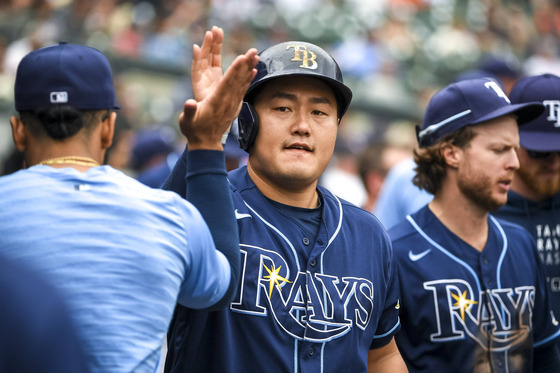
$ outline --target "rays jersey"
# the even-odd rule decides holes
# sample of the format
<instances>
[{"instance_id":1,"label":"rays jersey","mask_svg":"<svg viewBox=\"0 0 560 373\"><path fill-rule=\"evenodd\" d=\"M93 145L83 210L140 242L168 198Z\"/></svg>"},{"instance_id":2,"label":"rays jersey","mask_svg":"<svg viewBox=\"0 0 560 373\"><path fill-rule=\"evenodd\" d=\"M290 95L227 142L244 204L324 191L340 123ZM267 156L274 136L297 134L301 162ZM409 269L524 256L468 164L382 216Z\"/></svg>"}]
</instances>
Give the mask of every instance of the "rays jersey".
<instances>
[{"instance_id":1,"label":"rays jersey","mask_svg":"<svg viewBox=\"0 0 560 373\"><path fill-rule=\"evenodd\" d=\"M531 372L533 350L558 339L559 333L558 324L550 310L550 301L543 268L530 235L519 226L489 217L488 242L481 253L464 242L445 227L426 206L389 231L392 240L399 273L401 292L401 314L402 330L396 338L397 343L410 372Z\"/></svg>"},{"instance_id":2,"label":"rays jersey","mask_svg":"<svg viewBox=\"0 0 560 373\"><path fill-rule=\"evenodd\" d=\"M510 190L508 193L508 203L491 214L497 217L513 222L522 226L528 230L536 241L538 250L540 257L544 264L547 275L547 279L551 292L551 296L552 308L556 316L560 315L560 193L541 202L534 202Z\"/></svg>"},{"instance_id":3,"label":"rays jersey","mask_svg":"<svg viewBox=\"0 0 560 373\"><path fill-rule=\"evenodd\" d=\"M323 207L321 224L316 241L312 241L290 216L280 212L257 188L248 175L246 166L229 173L240 236L242 271L237 296L227 310L209 313L178 307L170 333L166 371L187 372L366 372L369 349L385 346L400 328L398 316L398 286L390 241L382 226L374 216L336 197L322 187L318 187Z\"/></svg>"}]
</instances>

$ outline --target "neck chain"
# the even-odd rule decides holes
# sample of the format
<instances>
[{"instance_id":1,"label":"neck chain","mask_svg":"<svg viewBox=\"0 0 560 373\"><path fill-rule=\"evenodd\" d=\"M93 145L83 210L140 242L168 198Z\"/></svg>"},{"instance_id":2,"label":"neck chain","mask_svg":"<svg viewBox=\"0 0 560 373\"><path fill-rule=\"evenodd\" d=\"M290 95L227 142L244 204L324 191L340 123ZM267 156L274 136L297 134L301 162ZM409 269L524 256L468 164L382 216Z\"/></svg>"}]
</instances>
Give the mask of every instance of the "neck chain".
<instances>
[{"instance_id":1,"label":"neck chain","mask_svg":"<svg viewBox=\"0 0 560 373\"><path fill-rule=\"evenodd\" d=\"M76 156L65 156L63 157L59 157L47 159L42 161L37 164L40 165L58 165L69 164L94 167L101 165L99 163L91 158Z\"/></svg>"}]
</instances>

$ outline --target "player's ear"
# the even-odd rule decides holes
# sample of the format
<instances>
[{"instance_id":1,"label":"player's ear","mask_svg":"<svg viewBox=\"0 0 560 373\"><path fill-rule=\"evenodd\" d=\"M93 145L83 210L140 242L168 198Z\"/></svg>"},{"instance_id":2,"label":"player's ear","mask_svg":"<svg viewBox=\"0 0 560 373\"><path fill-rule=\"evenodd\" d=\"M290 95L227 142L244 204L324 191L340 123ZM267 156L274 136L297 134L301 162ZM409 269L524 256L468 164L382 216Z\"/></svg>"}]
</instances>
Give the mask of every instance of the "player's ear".
<instances>
[{"instance_id":1,"label":"player's ear","mask_svg":"<svg viewBox=\"0 0 560 373\"><path fill-rule=\"evenodd\" d=\"M10 119L10 123L12 130L12 138L16 149L22 152L26 151L27 145L27 132L25 126L21 120L21 119L13 115Z\"/></svg>"},{"instance_id":2,"label":"player's ear","mask_svg":"<svg viewBox=\"0 0 560 373\"><path fill-rule=\"evenodd\" d=\"M462 150L458 147L448 142L442 144L440 149L440 153L444 160L447 165L453 168L457 168L462 156Z\"/></svg>"},{"instance_id":3,"label":"player's ear","mask_svg":"<svg viewBox=\"0 0 560 373\"><path fill-rule=\"evenodd\" d=\"M113 141L114 132L117 113L115 112L110 112L110 114L103 117L100 124L101 128L100 134L101 138L101 145L104 150L110 147Z\"/></svg>"}]
</instances>

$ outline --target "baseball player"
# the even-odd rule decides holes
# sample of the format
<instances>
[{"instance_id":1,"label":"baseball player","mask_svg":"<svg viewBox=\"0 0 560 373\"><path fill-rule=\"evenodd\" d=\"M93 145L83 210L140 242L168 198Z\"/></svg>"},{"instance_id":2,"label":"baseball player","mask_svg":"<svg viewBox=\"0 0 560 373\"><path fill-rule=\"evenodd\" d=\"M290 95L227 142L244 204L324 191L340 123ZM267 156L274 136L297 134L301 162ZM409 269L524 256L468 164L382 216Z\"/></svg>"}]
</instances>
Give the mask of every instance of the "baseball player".
<instances>
[{"instance_id":1,"label":"baseball player","mask_svg":"<svg viewBox=\"0 0 560 373\"><path fill-rule=\"evenodd\" d=\"M550 74L524 77L514 87L509 97L513 103L537 101L545 105L545 111L537 118L521 127L519 133L521 146L517 152L520 164L508 195L507 204L493 213L493 215L518 224L526 228L536 240L539 254L545 266L551 292L552 308L556 315L560 315L560 172L560 77Z\"/></svg>"},{"instance_id":2,"label":"baseball player","mask_svg":"<svg viewBox=\"0 0 560 373\"><path fill-rule=\"evenodd\" d=\"M418 135L420 149L414 153L417 170L414 182L435 196L430 203L389 230L398 266L401 291L401 331L397 337L397 343L410 372L501 372L560 371L560 362L554 343L560 335L560 329L550 309L550 298L543 267L531 236L522 227L498 220L487 213L505 204L515 170L520 166L515 152L519 142L518 126L537 117L544 110L540 103L512 104L496 82L490 79L473 79L451 84L434 95L428 105Z\"/></svg>"},{"instance_id":3,"label":"baseball player","mask_svg":"<svg viewBox=\"0 0 560 373\"><path fill-rule=\"evenodd\" d=\"M400 327L398 315L399 299L397 279L390 241L381 225L373 215L337 197L316 183L333 155L338 126L351 101L351 91L343 82L340 69L332 57L316 45L298 41L278 43L260 53L256 76L247 91L239 119L239 144L249 153L247 165L228 172L238 225L242 260L242 278L235 298L226 309L213 313L178 306L169 334L165 372L366 372L368 368L378 372L402 372L407 370L392 338ZM182 156L164 187L184 194L185 160ZM211 83L211 79L200 79L206 83L194 87L195 99ZM193 63L193 76L208 76L210 72Z\"/></svg>"},{"instance_id":4,"label":"baseball player","mask_svg":"<svg viewBox=\"0 0 560 373\"><path fill-rule=\"evenodd\" d=\"M25 262L34 270L41 273L61 291L82 340L89 366L93 372L155 372L158 368L162 346L176 303L193 308L218 307L230 303L238 282L240 257L237 230L232 201L228 186L221 137L236 116L245 91L256 73L257 50L252 50L235 60L218 84L225 88L219 97L210 93L203 101L188 100L179 123L190 143L188 156L196 162L186 176L191 204L171 192L150 188L108 166L99 166L112 140L117 108L109 63L102 53L90 47L62 43L31 52L19 64L15 84L15 105L19 115L10 119L16 148L24 152L28 169L0 178L0 253L19 262ZM199 58L210 55L214 34L208 33L201 48L197 49ZM207 226L201 215L205 208L209 209L209 222ZM211 235L208 225L219 227L218 233Z\"/></svg>"}]
</instances>

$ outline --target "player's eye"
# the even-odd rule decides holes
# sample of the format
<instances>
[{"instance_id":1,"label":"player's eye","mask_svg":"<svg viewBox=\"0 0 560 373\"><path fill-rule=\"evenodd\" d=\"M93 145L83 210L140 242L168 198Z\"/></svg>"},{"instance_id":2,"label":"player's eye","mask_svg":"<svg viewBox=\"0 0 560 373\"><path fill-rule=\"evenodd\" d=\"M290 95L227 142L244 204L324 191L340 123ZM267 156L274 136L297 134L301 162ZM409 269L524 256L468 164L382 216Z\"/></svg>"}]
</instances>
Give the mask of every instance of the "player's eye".
<instances>
[{"instance_id":1,"label":"player's eye","mask_svg":"<svg viewBox=\"0 0 560 373\"><path fill-rule=\"evenodd\" d=\"M313 115L317 115L321 116L324 115L328 115L324 112L319 110L313 110L312 113Z\"/></svg>"}]
</instances>

